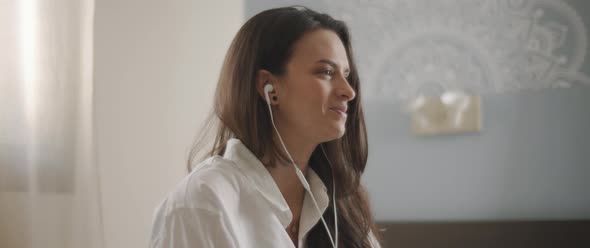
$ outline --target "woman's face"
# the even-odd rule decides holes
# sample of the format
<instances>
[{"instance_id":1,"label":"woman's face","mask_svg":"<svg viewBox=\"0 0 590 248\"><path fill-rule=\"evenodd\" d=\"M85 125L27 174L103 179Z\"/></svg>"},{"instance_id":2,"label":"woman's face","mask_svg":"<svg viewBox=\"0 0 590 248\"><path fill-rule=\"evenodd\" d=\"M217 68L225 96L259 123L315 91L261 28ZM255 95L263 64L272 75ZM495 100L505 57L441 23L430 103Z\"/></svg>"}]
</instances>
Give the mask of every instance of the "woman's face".
<instances>
[{"instance_id":1,"label":"woman's face","mask_svg":"<svg viewBox=\"0 0 590 248\"><path fill-rule=\"evenodd\" d=\"M347 103L355 97L355 91L349 84L347 79L350 71L347 54L344 46L336 33L329 30L319 29L305 34L300 40L295 43L292 55L288 62L285 75L279 78L280 83L276 86L278 99L277 110L277 120L284 129L289 132L295 132L294 135L319 143L337 139L344 135L347 116Z\"/></svg>"}]
</instances>

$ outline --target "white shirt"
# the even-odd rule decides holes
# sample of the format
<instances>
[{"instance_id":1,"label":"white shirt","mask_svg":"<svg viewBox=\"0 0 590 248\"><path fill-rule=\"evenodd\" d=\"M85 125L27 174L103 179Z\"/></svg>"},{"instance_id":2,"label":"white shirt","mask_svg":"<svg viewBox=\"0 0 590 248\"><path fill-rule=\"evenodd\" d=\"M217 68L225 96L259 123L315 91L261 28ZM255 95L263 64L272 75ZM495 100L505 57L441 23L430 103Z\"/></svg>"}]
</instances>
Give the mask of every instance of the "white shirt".
<instances>
[{"instance_id":1,"label":"white shirt","mask_svg":"<svg viewBox=\"0 0 590 248\"><path fill-rule=\"evenodd\" d=\"M230 139L227 144L226 151L223 157L219 156L210 157L196 166L194 170L176 186L175 190L169 194L157 208L154 217L150 248L225 248L235 247L246 248L283 247L296 248L285 229L292 222L292 214L278 187L268 171L253 153L237 139ZM300 220L298 239L299 248L304 248L308 232L321 218L308 193L305 193ZM317 174L309 168L307 178L321 211L325 211L329 204L327 189ZM377 243L374 247L379 247Z\"/></svg>"}]
</instances>

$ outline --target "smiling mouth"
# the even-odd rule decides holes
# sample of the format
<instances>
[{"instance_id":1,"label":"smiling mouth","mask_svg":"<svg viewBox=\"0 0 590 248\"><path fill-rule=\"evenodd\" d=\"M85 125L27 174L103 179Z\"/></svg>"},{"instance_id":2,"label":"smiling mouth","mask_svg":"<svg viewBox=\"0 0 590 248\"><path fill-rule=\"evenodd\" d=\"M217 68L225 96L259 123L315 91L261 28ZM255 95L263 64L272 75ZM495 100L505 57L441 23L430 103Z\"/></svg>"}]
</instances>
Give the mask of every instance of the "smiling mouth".
<instances>
[{"instance_id":1,"label":"smiling mouth","mask_svg":"<svg viewBox=\"0 0 590 248\"><path fill-rule=\"evenodd\" d=\"M341 110L335 109L329 109L335 112L343 117L347 117L347 113Z\"/></svg>"}]
</instances>

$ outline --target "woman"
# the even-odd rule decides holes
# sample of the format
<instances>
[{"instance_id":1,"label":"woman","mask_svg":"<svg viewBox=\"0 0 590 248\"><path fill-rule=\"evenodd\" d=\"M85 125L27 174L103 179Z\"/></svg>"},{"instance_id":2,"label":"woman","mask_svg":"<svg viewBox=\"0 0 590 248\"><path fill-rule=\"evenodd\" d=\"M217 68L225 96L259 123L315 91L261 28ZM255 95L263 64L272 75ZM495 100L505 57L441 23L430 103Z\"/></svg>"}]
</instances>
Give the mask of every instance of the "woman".
<instances>
[{"instance_id":1,"label":"woman","mask_svg":"<svg viewBox=\"0 0 590 248\"><path fill-rule=\"evenodd\" d=\"M214 112L209 121L217 125L208 125L202 134L215 133L215 140L208 158L196 165L194 169L157 208L150 247L336 247L379 247L374 224L366 192L359 182L367 161L367 138L360 96L360 80L353 58L349 33L345 23L303 7L288 7L267 10L258 14L247 21L234 38L224 61L215 96ZM193 148L189 165L199 150L198 145Z\"/></svg>"}]
</instances>

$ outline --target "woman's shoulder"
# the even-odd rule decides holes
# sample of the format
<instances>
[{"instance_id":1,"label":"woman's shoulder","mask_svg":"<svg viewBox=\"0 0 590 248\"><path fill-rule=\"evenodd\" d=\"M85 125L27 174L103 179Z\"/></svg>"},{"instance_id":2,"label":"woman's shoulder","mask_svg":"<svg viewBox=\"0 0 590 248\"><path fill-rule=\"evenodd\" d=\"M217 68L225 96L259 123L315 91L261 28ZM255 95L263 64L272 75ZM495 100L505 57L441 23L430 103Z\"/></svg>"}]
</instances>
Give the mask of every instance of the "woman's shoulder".
<instances>
[{"instance_id":1,"label":"woman's shoulder","mask_svg":"<svg viewBox=\"0 0 590 248\"><path fill-rule=\"evenodd\" d=\"M242 191L247 189L243 176L233 162L220 156L214 156L208 158L196 165L192 171L176 185L172 191L166 196L160 207L163 207L170 210L181 208L196 208L216 211L222 206L228 204L228 201L233 201L239 199L239 195Z\"/></svg>"}]
</instances>

